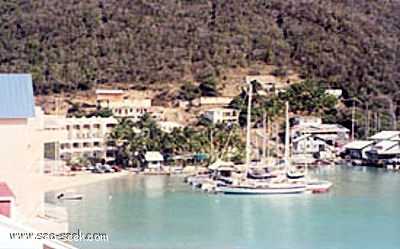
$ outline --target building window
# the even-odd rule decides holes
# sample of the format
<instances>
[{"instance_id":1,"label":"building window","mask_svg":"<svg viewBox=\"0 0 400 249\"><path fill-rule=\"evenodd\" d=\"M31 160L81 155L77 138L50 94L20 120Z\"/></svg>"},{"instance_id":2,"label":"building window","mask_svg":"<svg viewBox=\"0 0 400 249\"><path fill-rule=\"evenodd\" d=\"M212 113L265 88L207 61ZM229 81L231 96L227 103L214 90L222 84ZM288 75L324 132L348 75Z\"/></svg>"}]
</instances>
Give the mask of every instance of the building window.
<instances>
[{"instance_id":1,"label":"building window","mask_svg":"<svg viewBox=\"0 0 400 249\"><path fill-rule=\"evenodd\" d=\"M73 143L73 148L79 148L79 143Z\"/></svg>"}]
</instances>

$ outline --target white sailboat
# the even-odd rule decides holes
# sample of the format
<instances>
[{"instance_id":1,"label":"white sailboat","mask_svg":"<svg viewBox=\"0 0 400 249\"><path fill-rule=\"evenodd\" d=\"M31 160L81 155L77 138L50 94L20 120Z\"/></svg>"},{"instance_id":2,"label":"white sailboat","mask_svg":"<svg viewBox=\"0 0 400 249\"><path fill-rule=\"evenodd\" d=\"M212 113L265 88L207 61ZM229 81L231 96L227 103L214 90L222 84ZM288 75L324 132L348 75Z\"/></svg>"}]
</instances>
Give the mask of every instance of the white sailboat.
<instances>
[{"instance_id":1,"label":"white sailboat","mask_svg":"<svg viewBox=\"0 0 400 249\"><path fill-rule=\"evenodd\" d=\"M246 180L240 182L225 186L220 186L219 191L225 194L230 194L251 195L258 194L256 195L264 194L296 194L303 193L307 189L305 184L296 182L276 182L272 181L264 182L256 182L248 180L247 178L250 165L250 139L251 117L251 108L252 90L252 86L250 83L249 88L248 100L247 121L247 126L246 149L246 159L245 172ZM284 142L288 143L288 139Z\"/></svg>"}]
</instances>

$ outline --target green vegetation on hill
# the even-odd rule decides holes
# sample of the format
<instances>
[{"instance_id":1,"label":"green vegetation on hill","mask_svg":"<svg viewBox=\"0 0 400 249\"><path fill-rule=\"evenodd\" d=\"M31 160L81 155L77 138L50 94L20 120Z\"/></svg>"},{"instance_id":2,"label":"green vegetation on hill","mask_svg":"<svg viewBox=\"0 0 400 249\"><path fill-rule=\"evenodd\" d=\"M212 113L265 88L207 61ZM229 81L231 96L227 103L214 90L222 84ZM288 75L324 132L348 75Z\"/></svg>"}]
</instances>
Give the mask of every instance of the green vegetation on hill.
<instances>
[{"instance_id":1,"label":"green vegetation on hill","mask_svg":"<svg viewBox=\"0 0 400 249\"><path fill-rule=\"evenodd\" d=\"M392 120L399 111L400 96L396 90L400 82L400 50L399 46L400 26L400 1L352 0L322 1L272 0L268 1L250 0L223 0L219 1L191 0L173 0L157 1L153 0L45 1L8 0L0 3L0 73L30 72L34 75L35 92L39 94L90 89L99 84L118 82L136 83L141 85L164 82L185 82L193 80L200 81L210 76L221 77L225 67L247 67L260 62L277 66L276 75L284 75L289 68L297 70L307 79L323 78L331 85L345 90L345 98L356 96L363 102L363 108L384 110Z\"/></svg>"}]
</instances>

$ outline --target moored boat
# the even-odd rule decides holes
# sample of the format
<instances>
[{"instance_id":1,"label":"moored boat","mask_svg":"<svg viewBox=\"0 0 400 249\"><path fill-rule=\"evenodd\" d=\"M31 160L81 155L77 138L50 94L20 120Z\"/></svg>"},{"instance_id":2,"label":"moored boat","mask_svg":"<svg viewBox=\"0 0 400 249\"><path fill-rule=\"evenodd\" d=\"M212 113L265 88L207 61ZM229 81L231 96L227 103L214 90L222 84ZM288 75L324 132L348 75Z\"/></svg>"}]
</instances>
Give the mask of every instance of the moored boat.
<instances>
[{"instance_id":1,"label":"moored boat","mask_svg":"<svg viewBox=\"0 0 400 249\"><path fill-rule=\"evenodd\" d=\"M56 195L56 197L57 199L62 200L79 200L83 199L83 195L76 194L70 193L62 193L62 192Z\"/></svg>"},{"instance_id":2,"label":"moored boat","mask_svg":"<svg viewBox=\"0 0 400 249\"><path fill-rule=\"evenodd\" d=\"M276 185L273 184L266 186L234 185L226 186L221 186L218 191L224 194L229 194L252 195L266 195L287 194L298 194L306 191L306 186L304 185L292 184L293 185L288 184L284 185L280 184Z\"/></svg>"}]
</instances>

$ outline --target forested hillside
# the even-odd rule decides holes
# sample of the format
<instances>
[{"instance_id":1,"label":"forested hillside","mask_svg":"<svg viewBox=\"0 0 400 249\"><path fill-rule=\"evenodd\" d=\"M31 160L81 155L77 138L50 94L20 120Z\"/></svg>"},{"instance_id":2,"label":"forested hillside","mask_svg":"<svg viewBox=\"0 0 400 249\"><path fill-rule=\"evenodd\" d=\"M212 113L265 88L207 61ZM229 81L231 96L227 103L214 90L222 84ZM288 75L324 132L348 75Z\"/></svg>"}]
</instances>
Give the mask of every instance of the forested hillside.
<instances>
[{"instance_id":1,"label":"forested hillside","mask_svg":"<svg viewBox=\"0 0 400 249\"><path fill-rule=\"evenodd\" d=\"M400 83L400 0L339 0L335 1L293 0L273 0L269 1L253 0L165 0L161 1L151 0L63 0L34 1L24 0L9 0L0 2L0 73L31 72L34 76L36 94L93 88L97 84L120 82L143 84L150 84L162 82L182 82L201 79L211 75L222 77L223 69L229 67L248 67L257 61L277 66L276 74L284 74L287 69L295 69L306 78L324 78L333 85L346 89L345 94L358 97L363 101L380 100L393 114L400 98L396 90Z\"/></svg>"}]
</instances>

